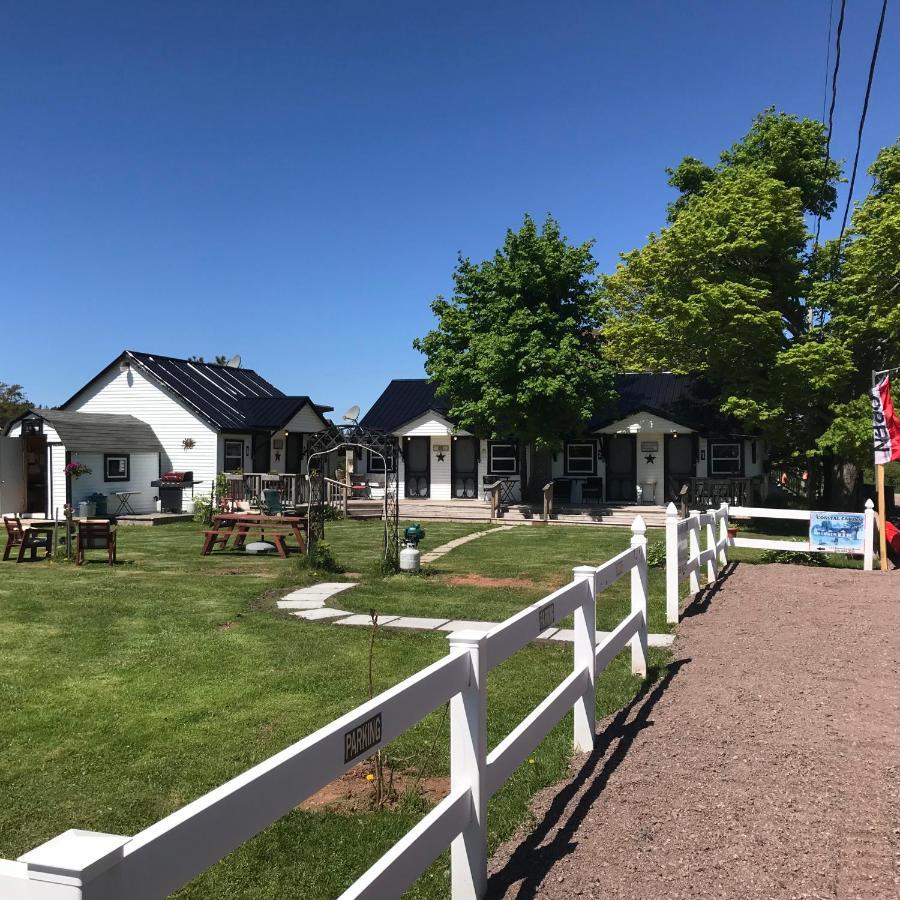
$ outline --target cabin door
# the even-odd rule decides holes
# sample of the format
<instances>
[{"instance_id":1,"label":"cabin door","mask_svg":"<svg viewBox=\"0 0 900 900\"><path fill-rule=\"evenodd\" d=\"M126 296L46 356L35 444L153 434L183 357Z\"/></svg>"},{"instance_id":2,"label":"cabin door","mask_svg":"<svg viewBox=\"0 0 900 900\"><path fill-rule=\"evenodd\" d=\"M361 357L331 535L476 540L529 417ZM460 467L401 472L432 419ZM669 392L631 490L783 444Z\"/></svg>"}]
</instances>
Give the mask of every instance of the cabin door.
<instances>
[{"instance_id":1,"label":"cabin door","mask_svg":"<svg viewBox=\"0 0 900 900\"><path fill-rule=\"evenodd\" d=\"M607 500L614 502L634 502L636 498L636 435L611 435L607 447L606 471L607 485Z\"/></svg>"},{"instance_id":2,"label":"cabin door","mask_svg":"<svg viewBox=\"0 0 900 900\"><path fill-rule=\"evenodd\" d=\"M430 437L411 437L404 440L405 494L406 498L416 498L421 499L430 497Z\"/></svg>"},{"instance_id":3,"label":"cabin door","mask_svg":"<svg viewBox=\"0 0 900 900\"><path fill-rule=\"evenodd\" d=\"M478 495L477 477L478 465L478 446L477 439L473 437L458 437L452 441L451 460L452 498L457 499L477 499Z\"/></svg>"},{"instance_id":4,"label":"cabin door","mask_svg":"<svg viewBox=\"0 0 900 900\"><path fill-rule=\"evenodd\" d=\"M679 502L681 487L686 484L690 485L690 480L695 474L695 464L694 441L691 435L666 435L664 442L664 456L665 502L672 501Z\"/></svg>"}]
</instances>

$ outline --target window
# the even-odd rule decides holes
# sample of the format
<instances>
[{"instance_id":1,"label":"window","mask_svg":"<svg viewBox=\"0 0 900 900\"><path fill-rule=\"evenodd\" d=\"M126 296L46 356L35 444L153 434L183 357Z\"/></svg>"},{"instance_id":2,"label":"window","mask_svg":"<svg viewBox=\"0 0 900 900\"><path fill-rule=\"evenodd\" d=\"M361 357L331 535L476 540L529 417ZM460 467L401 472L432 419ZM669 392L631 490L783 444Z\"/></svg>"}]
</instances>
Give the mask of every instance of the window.
<instances>
[{"instance_id":1,"label":"window","mask_svg":"<svg viewBox=\"0 0 900 900\"><path fill-rule=\"evenodd\" d=\"M567 442L565 446L565 475L594 475L596 468L596 450L594 442Z\"/></svg>"},{"instance_id":2,"label":"window","mask_svg":"<svg viewBox=\"0 0 900 900\"><path fill-rule=\"evenodd\" d=\"M130 478L130 456L126 454L104 454L104 481L108 482L117 481L128 481Z\"/></svg>"},{"instance_id":3,"label":"window","mask_svg":"<svg viewBox=\"0 0 900 900\"><path fill-rule=\"evenodd\" d=\"M732 443L709 443L709 472L710 476L723 475L739 475L742 469L740 447L738 442Z\"/></svg>"},{"instance_id":4,"label":"window","mask_svg":"<svg viewBox=\"0 0 900 900\"><path fill-rule=\"evenodd\" d=\"M224 440L224 452L223 471L228 472L234 472L243 468L244 442L241 440Z\"/></svg>"},{"instance_id":5,"label":"window","mask_svg":"<svg viewBox=\"0 0 900 900\"><path fill-rule=\"evenodd\" d=\"M488 474L495 475L510 475L518 473L518 445L510 442L488 442Z\"/></svg>"},{"instance_id":6,"label":"window","mask_svg":"<svg viewBox=\"0 0 900 900\"><path fill-rule=\"evenodd\" d=\"M367 469L370 474L385 473L385 461L387 464L387 469L392 472L394 469L394 464L393 455L385 452L384 457L370 450L368 451L368 465Z\"/></svg>"}]
</instances>

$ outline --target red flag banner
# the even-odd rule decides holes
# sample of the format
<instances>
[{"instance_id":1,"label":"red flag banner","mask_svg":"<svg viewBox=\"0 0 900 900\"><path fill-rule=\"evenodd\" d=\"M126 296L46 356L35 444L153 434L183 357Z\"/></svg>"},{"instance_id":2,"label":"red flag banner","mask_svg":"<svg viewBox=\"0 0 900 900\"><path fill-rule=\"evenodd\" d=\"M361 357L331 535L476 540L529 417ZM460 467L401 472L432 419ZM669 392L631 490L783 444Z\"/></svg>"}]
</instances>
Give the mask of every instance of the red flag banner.
<instances>
[{"instance_id":1,"label":"red flag banner","mask_svg":"<svg viewBox=\"0 0 900 900\"><path fill-rule=\"evenodd\" d=\"M891 399L890 390L890 379L886 375L871 391L871 397L873 416L873 430L875 457L875 465L882 465L895 460L900 460L900 422L895 413Z\"/></svg>"}]
</instances>

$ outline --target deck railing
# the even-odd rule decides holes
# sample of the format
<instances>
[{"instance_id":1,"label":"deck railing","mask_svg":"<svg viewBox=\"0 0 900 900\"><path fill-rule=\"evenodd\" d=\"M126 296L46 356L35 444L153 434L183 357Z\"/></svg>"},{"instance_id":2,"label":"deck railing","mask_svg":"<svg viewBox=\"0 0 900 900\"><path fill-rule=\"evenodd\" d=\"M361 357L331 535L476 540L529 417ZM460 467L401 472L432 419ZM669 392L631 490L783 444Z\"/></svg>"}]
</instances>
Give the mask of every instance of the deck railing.
<instances>
[{"instance_id":1,"label":"deck railing","mask_svg":"<svg viewBox=\"0 0 900 900\"><path fill-rule=\"evenodd\" d=\"M343 898L385 898L399 896L446 847L451 847L451 879L453 900L484 897L487 883L487 802L569 709L574 709L574 742L577 750L591 751L595 740L596 676L630 643L632 672L646 676L648 587L645 524L638 516L632 528L631 546L599 567L578 566L570 583L484 633L466 630L449 635L449 655L132 837L69 830L14 861L0 861L0 897L9 900L156 900L172 893L365 758L449 700L450 704L450 793L344 893ZM487 753L487 678L489 671L573 613L575 634L573 670L496 748ZM597 644L596 595L627 573L631 581L631 611L607 637Z\"/></svg>"}]
</instances>

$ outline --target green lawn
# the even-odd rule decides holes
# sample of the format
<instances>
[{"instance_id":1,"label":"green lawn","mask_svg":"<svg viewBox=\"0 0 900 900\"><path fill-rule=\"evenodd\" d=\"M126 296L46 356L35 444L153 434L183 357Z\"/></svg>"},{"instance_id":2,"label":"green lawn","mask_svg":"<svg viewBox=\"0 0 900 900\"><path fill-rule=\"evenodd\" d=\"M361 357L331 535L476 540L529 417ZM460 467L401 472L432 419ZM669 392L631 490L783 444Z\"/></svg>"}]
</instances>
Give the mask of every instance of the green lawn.
<instances>
[{"instance_id":1,"label":"green lawn","mask_svg":"<svg viewBox=\"0 0 900 900\"><path fill-rule=\"evenodd\" d=\"M62 563L0 564L0 792L0 856L10 859L71 826L130 835L367 699L367 630L299 620L275 609L275 598L288 588L335 577L299 571L294 561L226 554L201 558L196 526L119 529L119 565L112 570L97 560L80 569ZM380 523L342 522L328 524L327 540L339 561L363 583L340 598L348 609L499 620L569 579L572 565L601 562L628 545L629 532L617 529L525 527L475 541L447 555L422 577L379 577L375 572L381 540ZM421 805L403 811L353 813L295 811L189 885L179 896L244 898L333 897L342 891L421 816ZM571 645L544 643L525 648L491 673L489 684L489 740L492 747L571 670ZM539 788L564 778L571 745L571 720L563 721L491 802L489 821L492 847L527 817L528 798ZM377 635L374 672L378 692L447 653L446 635L383 630ZM447 730L439 710L387 749L398 767L415 772L424 763L423 750L436 740L428 775L447 774ZM603 716L625 705L640 687L622 654L599 680L598 713ZM448 867L444 857L415 885L414 897L446 896ZM627 609L627 581L603 595L597 620L612 625ZM427 524L426 550L485 525ZM467 574L522 579L526 585L490 588L452 585L446 579ZM661 571L653 570L651 628L662 630ZM665 662L665 654L653 652L654 676Z\"/></svg>"}]
</instances>

